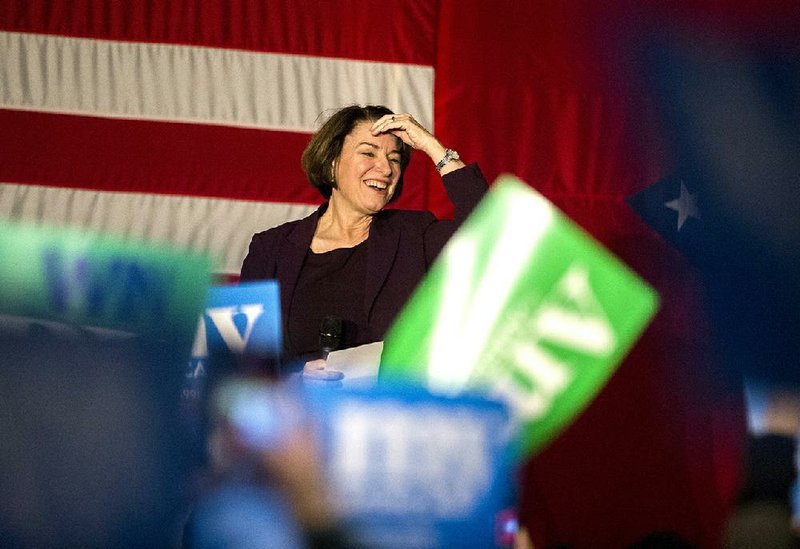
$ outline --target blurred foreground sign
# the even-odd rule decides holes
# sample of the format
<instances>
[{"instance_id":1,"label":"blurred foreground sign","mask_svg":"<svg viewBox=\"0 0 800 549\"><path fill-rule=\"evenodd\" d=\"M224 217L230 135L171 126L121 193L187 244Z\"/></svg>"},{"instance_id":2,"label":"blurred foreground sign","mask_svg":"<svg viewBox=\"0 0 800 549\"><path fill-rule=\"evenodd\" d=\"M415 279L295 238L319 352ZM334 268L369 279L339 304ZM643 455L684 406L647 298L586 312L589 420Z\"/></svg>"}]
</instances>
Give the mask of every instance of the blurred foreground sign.
<instances>
[{"instance_id":1,"label":"blurred foreground sign","mask_svg":"<svg viewBox=\"0 0 800 549\"><path fill-rule=\"evenodd\" d=\"M181 361L188 357L195 322L202 306L210 276L209 259L167 249L69 230L0 224L0 402L4 403L0 431L0 531L4 544L25 547L170 547L185 517L185 496L197 457L197 443L181 420L178 395L182 380Z\"/></svg>"},{"instance_id":2,"label":"blurred foreground sign","mask_svg":"<svg viewBox=\"0 0 800 549\"><path fill-rule=\"evenodd\" d=\"M458 547L493 547L503 545L496 535L496 524L509 504L513 477L507 468L510 427L507 407L502 403L469 396L449 397L435 396L417 387L390 387L385 385L367 392L322 389L309 393L326 456L324 460L335 507L360 546L374 548L414 547L421 548Z\"/></svg>"},{"instance_id":3,"label":"blurred foreground sign","mask_svg":"<svg viewBox=\"0 0 800 549\"><path fill-rule=\"evenodd\" d=\"M452 238L391 329L385 341L380 374L382 379L411 378L438 392L453 394L465 391L482 391L507 401L520 428L519 452L527 454L539 450L572 420L597 393L654 314L657 307L657 294L646 284L530 187L508 175L499 179L489 194Z\"/></svg>"},{"instance_id":4,"label":"blurred foreground sign","mask_svg":"<svg viewBox=\"0 0 800 549\"><path fill-rule=\"evenodd\" d=\"M210 280L210 263L208 258L180 252L164 247L133 243L114 238L70 230L6 224L0 225L0 312L10 315L64 323L84 327L108 328L138 334L149 334L164 338L173 337L177 334L190 338Z\"/></svg>"}]
</instances>

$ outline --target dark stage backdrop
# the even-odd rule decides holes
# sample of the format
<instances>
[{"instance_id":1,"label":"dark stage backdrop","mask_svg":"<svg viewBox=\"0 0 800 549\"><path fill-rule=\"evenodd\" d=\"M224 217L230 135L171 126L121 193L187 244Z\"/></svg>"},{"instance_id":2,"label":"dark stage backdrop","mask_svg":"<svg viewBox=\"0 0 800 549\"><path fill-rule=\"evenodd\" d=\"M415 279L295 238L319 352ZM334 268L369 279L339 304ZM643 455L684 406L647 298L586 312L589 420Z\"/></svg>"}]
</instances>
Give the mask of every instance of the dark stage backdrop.
<instances>
[{"instance_id":1,"label":"dark stage backdrop","mask_svg":"<svg viewBox=\"0 0 800 549\"><path fill-rule=\"evenodd\" d=\"M659 109L641 78L640 58L653 31L732 32L746 40L775 37L793 16L791 3L657 2L645 11L637 2L529 2L469 0L347 0L339 2L243 0L85 1L4 0L0 4L0 211L2 218L68 225L170 242L213 254L220 274L236 275L251 233L306 214L320 200L303 178L298 158L322 111L348 103L383 103L398 111L410 111L468 161L477 161L490 181L503 171L515 174L543 193L626 262L659 291L664 304L651 326L598 398L558 440L525 466L521 474L522 518L539 544L571 543L578 547L624 546L654 530L673 530L703 546L714 546L735 491L744 421L738 386L718 368L699 275L687 260L634 214L624 199L667 175L674 167L668 142L656 123ZM443 190L429 162L420 156L412 161L401 206L450 215Z\"/></svg>"}]
</instances>

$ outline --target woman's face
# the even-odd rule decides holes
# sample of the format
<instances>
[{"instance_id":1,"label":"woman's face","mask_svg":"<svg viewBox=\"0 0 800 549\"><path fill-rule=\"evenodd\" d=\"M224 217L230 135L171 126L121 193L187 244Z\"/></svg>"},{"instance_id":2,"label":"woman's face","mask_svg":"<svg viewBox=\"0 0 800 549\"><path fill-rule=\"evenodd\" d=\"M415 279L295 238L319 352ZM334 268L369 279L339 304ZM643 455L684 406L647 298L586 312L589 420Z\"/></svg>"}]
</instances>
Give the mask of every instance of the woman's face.
<instances>
[{"instance_id":1,"label":"woman's face","mask_svg":"<svg viewBox=\"0 0 800 549\"><path fill-rule=\"evenodd\" d=\"M376 136L370 132L371 122L361 122L345 138L341 152L334 165L334 171L336 186L332 191L331 204L338 208L345 207L365 216L377 213L389 202L395 191L401 172L400 166L401 162L400 143L398 138L391 134L380 134Z\"/></svg>"}]
</instances>

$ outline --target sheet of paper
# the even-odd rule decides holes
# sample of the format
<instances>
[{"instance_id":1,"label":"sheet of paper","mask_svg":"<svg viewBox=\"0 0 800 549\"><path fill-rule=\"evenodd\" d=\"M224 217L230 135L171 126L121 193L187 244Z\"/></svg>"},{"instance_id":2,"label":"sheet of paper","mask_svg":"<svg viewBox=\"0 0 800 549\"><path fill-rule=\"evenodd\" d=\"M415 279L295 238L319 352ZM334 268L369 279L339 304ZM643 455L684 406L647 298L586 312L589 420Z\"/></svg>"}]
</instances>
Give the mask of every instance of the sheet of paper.
<instances>
[{"instance_id":1,"label":"sheet of paper","mask_svg":"<svg viewBox=\"0 0 800 549\"><path fill-rule=\"evenodd\" d=\"M327 369L338 370L345 374L341 384L347 388L371 388L376 382L384 343L380 341L351 348L330 352L327 358Z\"/></svg>"}]
</instances>

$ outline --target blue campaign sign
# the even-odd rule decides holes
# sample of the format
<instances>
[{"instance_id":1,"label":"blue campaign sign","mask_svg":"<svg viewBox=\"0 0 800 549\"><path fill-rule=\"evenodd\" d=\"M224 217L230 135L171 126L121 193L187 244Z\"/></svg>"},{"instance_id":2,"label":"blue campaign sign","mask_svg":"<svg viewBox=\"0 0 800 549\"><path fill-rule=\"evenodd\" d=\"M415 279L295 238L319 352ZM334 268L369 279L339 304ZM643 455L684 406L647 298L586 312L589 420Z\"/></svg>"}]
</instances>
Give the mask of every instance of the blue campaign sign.
<instances>
[{"instance_id":1,"label":"blue campaign sign","mask_svg":"<svg viewBox=\"0 0 800 549\"><path fill-rule=\"evenodd\" d=\"M226 286L214 286L209 289L206 305L196 338L193 357L198 358L221 352L240 355L244 354L263 357L276 357L281 353L282 334L279 290L277 280L263 281Z\"/></svg>"},{"instance_id":2,"label":"blue campaign sign","mask_svg":"<svg viewBox=\"0 0 800 549\"><path fill-rule=\"evenodd\" d=\"M238 357L248 357L258 359L279 359L282 347L282 331L279 288L276 279L228 286L214 286L208 289L205 309L199 320L186 376L187 381L183 393L184 399L195 400L208 373L208 360L213 356L215 361L232 359L235 363Z\"/></svg>"},{"instance_id":3,"label":"blue campaign sign","mask_svg":"<svg viewBox=\"0 0 800 549\"><path fill-rule=\"evenodd\" d=\"M349 530L360 542L369 547L494 547L505 544L498 539L496 525L509 505L512 492L512 479L507 452L511 433L508 411L504 404L471 396L452 398L432 395L421 388L380 386L368 392L322 389L311 391L309 395L325 453L328 478L335 504Z\"/></svg>"}]
</instances>

